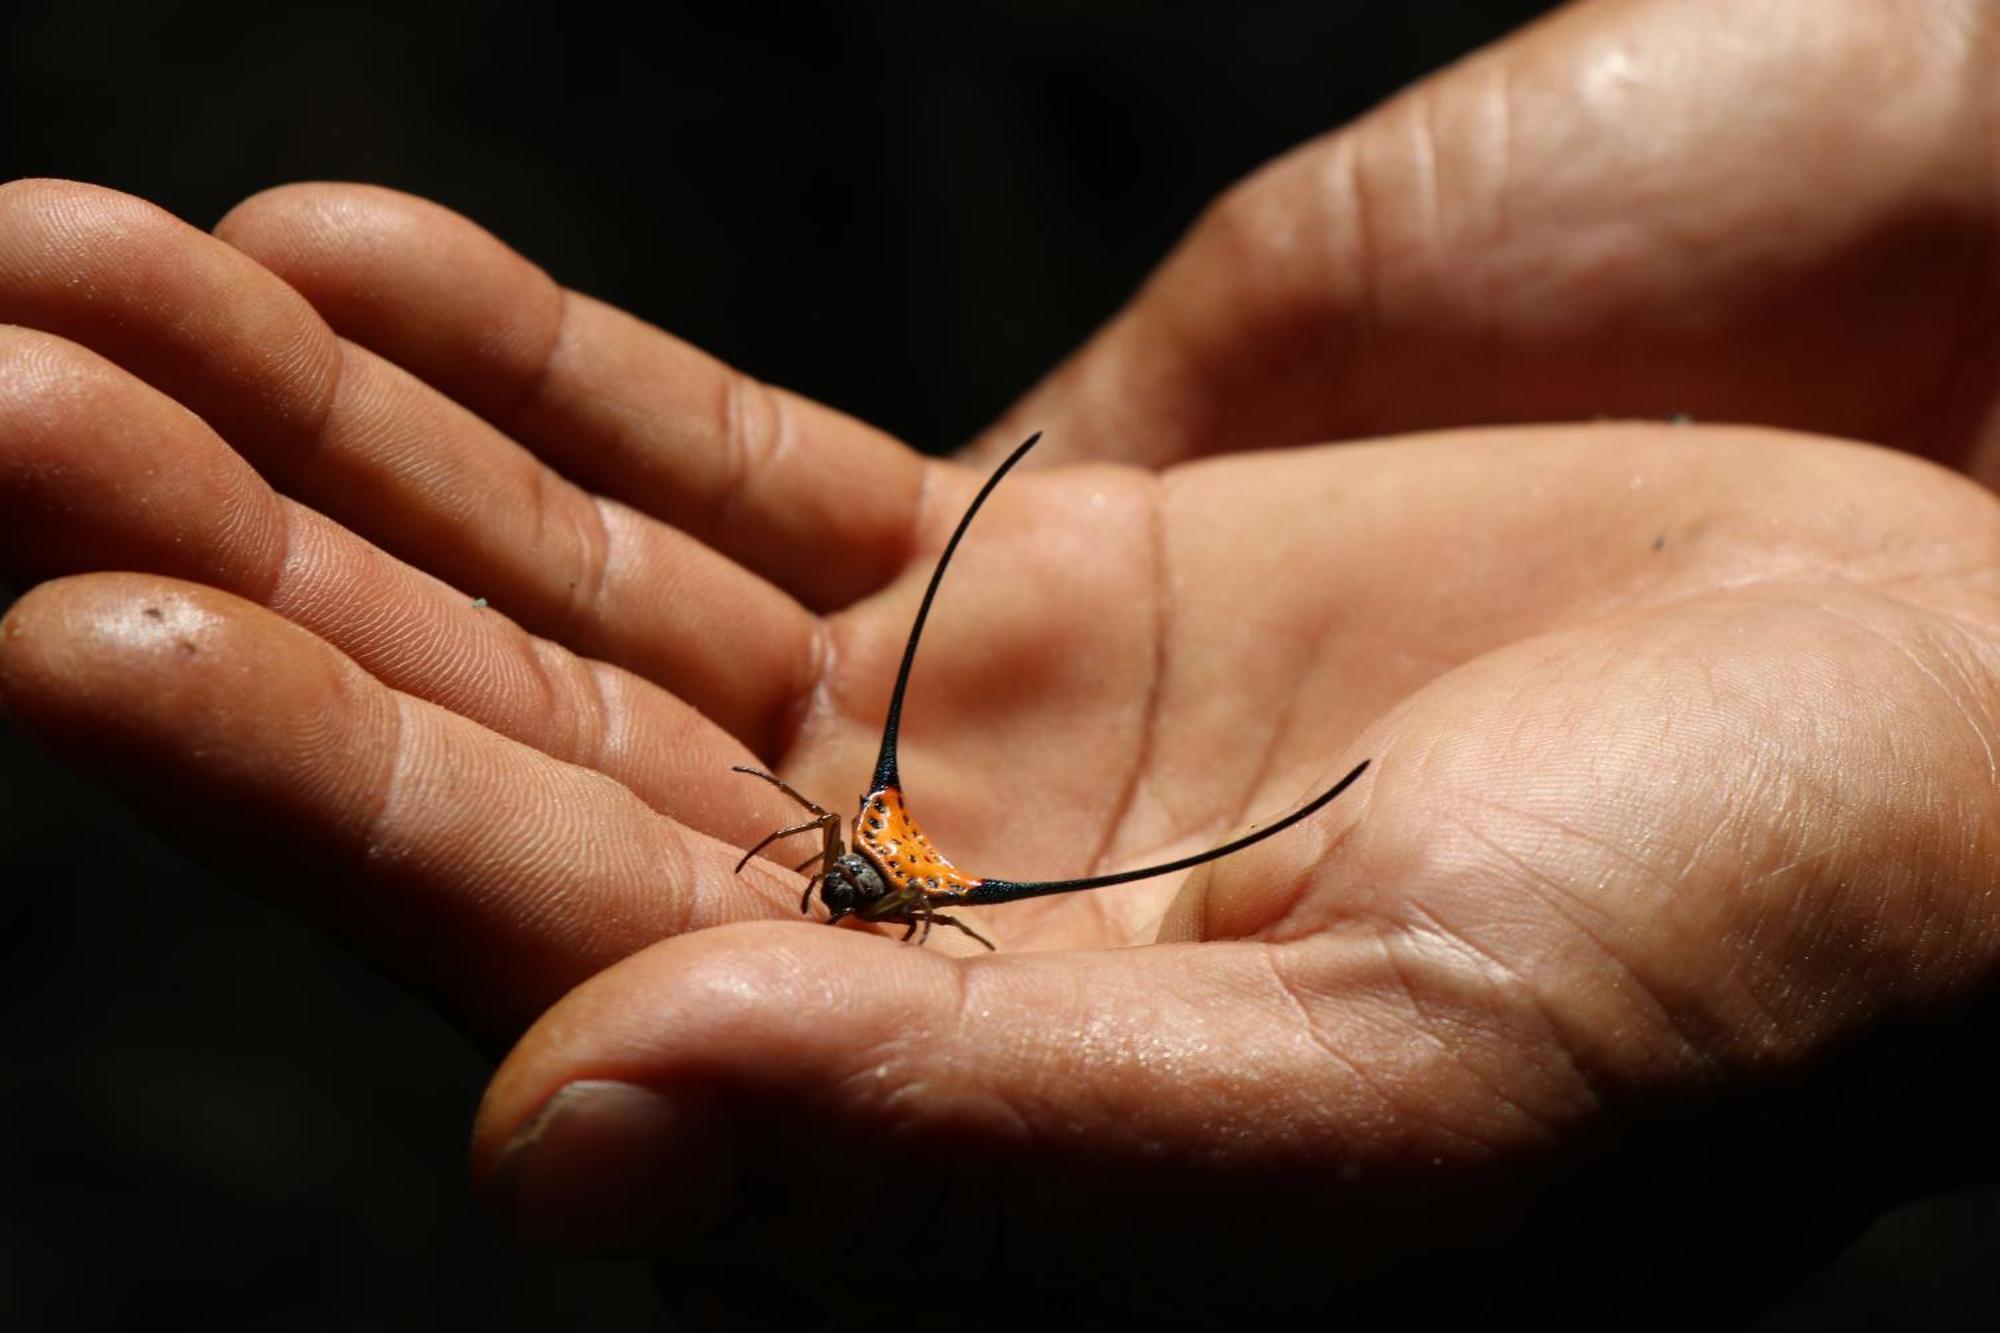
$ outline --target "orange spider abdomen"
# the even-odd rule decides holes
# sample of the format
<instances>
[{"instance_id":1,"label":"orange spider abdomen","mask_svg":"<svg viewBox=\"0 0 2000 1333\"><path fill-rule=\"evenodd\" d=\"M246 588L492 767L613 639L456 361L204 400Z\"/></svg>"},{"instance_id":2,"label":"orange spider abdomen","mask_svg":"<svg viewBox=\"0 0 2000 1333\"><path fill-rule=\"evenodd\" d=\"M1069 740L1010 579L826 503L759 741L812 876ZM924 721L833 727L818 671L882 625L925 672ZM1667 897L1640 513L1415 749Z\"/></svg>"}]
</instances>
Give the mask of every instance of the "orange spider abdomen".
<instances>
[{"instance_id":1,"label":"orange spider abdomen","mask_svg":"<svg viewBox=\"0 0 2000 1333\"><path fill-rule=\"evenodd\" d=\"M961 897L983 881L964 874L939 852L910 815L898 786L880 787L863 798L855 823L854 840L857 849L882 872L894 889L914 892L929 900L945 900Z\"/></svg>"}]
</instances>

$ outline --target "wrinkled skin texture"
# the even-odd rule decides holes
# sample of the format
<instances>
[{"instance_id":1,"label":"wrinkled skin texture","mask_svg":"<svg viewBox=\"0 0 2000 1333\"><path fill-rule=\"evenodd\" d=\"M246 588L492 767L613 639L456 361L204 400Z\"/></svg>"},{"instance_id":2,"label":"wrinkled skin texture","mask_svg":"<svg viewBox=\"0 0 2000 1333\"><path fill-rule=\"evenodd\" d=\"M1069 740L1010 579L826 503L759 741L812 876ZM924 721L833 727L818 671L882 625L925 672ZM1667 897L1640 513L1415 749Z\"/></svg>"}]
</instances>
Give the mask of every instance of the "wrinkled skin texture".
<instances>
[{"instance_id":1,"label":"wrinkled skin texture","mask_svg":"<svg viewBox=\"0 0 2000 1333\"><path fill-rule=\"evenodd\" d=\"M774 1300L771 1275L856 1320L911 1313L911 1277L1004 1320L1041 1309L1167 1323L1256 1310L1419 1322L1465 1307L1537 1318L1741 1316L1898 1196L1989 1172L1982 1063L2000 936L1993 872L2000 833L2000 513L1989 494L1994 134L1979 77L1996 48L1990 5L1637 1L1582 5L1465 62L1226 195L1127 310L957 463L924 460L866 426L759 384L550 280L461 218L380 189L296 185L252 198L207 236L103 189L29 181L0 190L0 432L0 560L34 587L0 629L0 700L22 729L119 790L193 852L334 932L505 1058L480 1114L474 1171L529 1243L674 1255L662 1292L683 1310ZM902 764L913 811L960 866L1019 879L1106 871L1211 845L1372 757L1364 782L1299 829L1187 877L967 914L1004 952L940 934L929 951L796 921L798 846L733 878L736 853L795 812L730 764L761 763L843 812L867 776L895 660L931 562L993 455L1036 426L1049 452L994 495L948 577L910 692ZM1780 428L1604 422L1447 431L1476 422L1683 412Z\"/></svg>"}]
</instances>

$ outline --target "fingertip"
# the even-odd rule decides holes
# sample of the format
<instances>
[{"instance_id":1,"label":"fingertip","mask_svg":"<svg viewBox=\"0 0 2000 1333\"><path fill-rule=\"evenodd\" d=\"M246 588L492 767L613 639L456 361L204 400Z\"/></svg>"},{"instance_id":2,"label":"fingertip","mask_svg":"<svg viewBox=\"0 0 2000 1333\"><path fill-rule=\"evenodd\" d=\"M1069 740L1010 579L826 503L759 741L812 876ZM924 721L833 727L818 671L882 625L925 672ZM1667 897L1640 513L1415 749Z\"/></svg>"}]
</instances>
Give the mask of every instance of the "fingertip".
<instances>
[{"instance_id":1,"label":"fingertip","mask_svg":"<svg viewBox=\"0 0 2000 1333\"><path fill-rule=\"evenodd\" d=\"M545 1101L491 1158L482 1174L482 1195L520 1245L566 1254L642 1254L703 1225L725 1207L734 1174L730 1138L720 1117L698 1097L674 1096L643 1085L608 1079L581 1079L566 1084Z\"/></svg>"},{"instance_id":2,"label":"fingertip","mask_svg":"<svg viewBox=\"0 0 2000 1333\"><path fill-rule=\"evenodd\" d=\"M109 568L175 575L239 589L256 589L283 558L285 521L270 487L194 413L80 343L34 328L0 325L0 570L31 578Z\"/></svg>"},{"instance_id":3,"label":"fingertip","mask_svg":"<svg viewBox=\"0 0 2000 1333\"><path fill-rule=\"evenodd\" d=\"M305 231L335 231L351 235L349 227L330 226L348 218L363 223L407 212L397 207L404 202L423 204L419 198L389 187L365 183L322 180L286 182L254 192L230 208L212 227L215 234L235 246L264 236L281 241Z\"/></svg>"},{"instance_id":4,"label":"fingertip","mask_svg":"<svg viewBox=\"0 0 2000 1333\"><path fill-rule=\"evenodd\" d=\"M545 272L475 222L437 203L387 187L341 182L303 182L272 188L239 202L216 226L216 236L271 270L303 294L334 329L433 384L490 418L517 403L523 386L537 380L560 325L564 294ZM406 317L415 308L428 312L420 321Z\"/></svg>"},{"instance_id":5,"label":"fingertip","mask_svg":"<svg viewBox=\"0 0 2000 1333\"><path fill-rule=\"evenodd\" d=\"M718 927L666 940L611 967L568 994L526 1034L497 1070L478 1111L470 1164L478 1191L521 1243L566 1253L629 1254L718 1227L743 1209L741 1166L754 1158L759 1173L809 1171L824 1139L800 1143L797 1122L837 1089L856 1088L862 1101L889 1089L889 1080L858 1073L912 1027L907 1017L938 1013L957 986L954 961L868 933L788 922L758 922Z\"/></svg>"},{"instance_id":6,"label":"fingertip","mask_svg":"<svg viewBox=\"0 0 2000 1333\"><path fill-rule=\"evenodd\" d=\"M361 263L405 265L410 252L470 234L493 240L482 228L441 205L390 187L355 182L305 181L266 188L237 203L214 225L214 235L301 287L317 305L344 293L324 280L339 277L345 266ZM367 291L345 293L354 300L366 300ZM406 276L422 276L411 267Z\"/></svg>"},{"instance_id":7,"label":"fingertip","mask_svg":"<svg viewBox=\"0 0 2000 1333\"><path fill-rule=\"evenodd\" d=\"M0 699L25 730L72 757L86 758L113 743L125 759L137 759L159 745L174 752L196 734L221 758L231 753L230 733L302 716L289 705L329 686L346 694L345 662L307 633L235 596L197 584L136 573L92 573L50 580L33 588L8 611L0 637Z\"/></svg>"},{"instance_id":8,"label":"fingertip","mask_svg":"<svg viewBox=\"0 0 2000 1333\"><path fill-rule=\"evenodd\" d=\"M121 223L125 228L184 227L184 223L150 201L105 186L58 177L26 177L0 184L0 236L16 254L36 252L33 240L37 235L77 233L111 222Z\"/></svg>"},{"instance_id":9,"label":"fingertip","mask_svg":"<svg viewBox=\"0 0 2000 1333\"><path fill-rule=\"evenodd\" d=\"M25 325L0 323L0 442L8 462L24 457L38 461L35 451L47 446L63 401L96 397L118 376L113 366L72 342Z\"/></svg>"},{"instance_id":10,"label":"fingertip","mask_svg":"<svg viewBox=\"0 0 2000 1333\"><path fill-rule=\"evenodd\" d=\"M30 589L10 607L0 628L0 678L10 695L31 690L53 695L68 686L87 683L107 673L122 675L130 668L168 648L184 655L196 652L210 625L195 586L130 574L86 574L48 580Z\"/></svg>"},{"instance_id":11,"label":"fingertip","mask_svg":"<svg viewBox=\"0 0 2000 1333\"><path fill-rule=\"evenodd\" d=\"M738 1064L742 1075L790 1082L830 1068L844 1050L907 1030L907 1023L879 1012L887 996L899 997L889 1010L924 1015L955 988L955 960L872 933L799 920L737 922L663 940L579 985L525 1035L496 1071L480 1107L474 1154L475 1169L490 1169L500 1149L565 1083L598 1078L637 1080L658 1087L699 1069L711 1075Z\"/></svg>"},{"instance_id":12,"label":"fingertip","mask_svg":"<svg viewBox=\"0 0 2000 1333\"><path fill-rule=\"evenodd\" d=\"M239 202L220 218L211 230L219 239L273 271L313 299L316 284L308 279L317 272L316 259L326 248L345 244L376 243L382 218L398 216L396 209L370 206L377 197L395 193L378 187L340 185L318 182L298 182L267 188ZM328 313L315 302L323 317Z\"/></svg>"},{"instance_id":13,"label":"fingertip","mask_svg":"<svg viewBox=\"0 0 2000 1333\"><path fill-rule=\"evenodd\" d=\"M0 193L0 319L26 324L77 341L196 410L217 433L275 456L281 442L297 441L317 428L338 375L340 350L300 296L251 260L150 202L104 187L57 180L17 181Z\"/></svg>"}]
</instances>

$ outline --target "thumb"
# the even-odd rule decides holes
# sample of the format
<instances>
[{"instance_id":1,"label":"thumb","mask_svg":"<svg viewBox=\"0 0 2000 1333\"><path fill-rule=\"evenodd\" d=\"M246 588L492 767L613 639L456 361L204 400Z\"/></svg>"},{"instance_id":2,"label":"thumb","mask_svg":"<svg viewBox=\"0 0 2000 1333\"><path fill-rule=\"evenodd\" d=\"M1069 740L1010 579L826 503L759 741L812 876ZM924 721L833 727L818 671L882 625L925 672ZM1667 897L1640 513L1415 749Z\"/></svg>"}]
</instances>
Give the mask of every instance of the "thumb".
<instances>
[{"instance_id":1,"label":"thumb","mask_svg":"<svg viewBox=\"0 0 2000 1333\"><path fill-rule=\"evenodd\" d=\"M951 1267L957 1281L1023 1299L1155 1313L1221 1306L1297 1307L1335 1278L1387 1294L1453 1247L1481 1269L1503 1264L1504 1236L1530 1211L1520 1170L1591 1103L1577 1069L1546 1050L1546 1025L1480 980L1411 977L1411 964L1366 927L1286 944L1226 943L954 960L857 932L765 923L684 935L623 961L570 994L533 1028L497 1073L478 1117L474 1173L525 1244L573 1252L656 1252L800 1275Z\"/></svg>"}]
</instances>

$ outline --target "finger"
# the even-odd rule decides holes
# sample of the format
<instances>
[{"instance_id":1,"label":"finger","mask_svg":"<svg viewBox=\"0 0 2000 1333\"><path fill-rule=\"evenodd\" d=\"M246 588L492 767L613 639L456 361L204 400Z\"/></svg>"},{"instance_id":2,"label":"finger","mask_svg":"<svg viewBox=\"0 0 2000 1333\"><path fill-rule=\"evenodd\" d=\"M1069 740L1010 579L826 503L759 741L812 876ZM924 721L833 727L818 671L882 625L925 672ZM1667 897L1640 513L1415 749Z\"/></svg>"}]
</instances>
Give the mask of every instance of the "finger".
<instances>
[{"instance_id":1,"label":"finger","mask_svg":"<svg viewBox=\"0 0 2000 1333\"><path fill-rule=\"evenodd\" d=\"M733 876L734 850L656 815L619 783L492 733L456 714L388 688L312 635L267 611L213 589L145 575L105 574L48 582L26 594L0 623L0 703L26 734L118 792L170 839L234 868L245 885L344 940L375 965L427 995L472 1034L502 1040L583 977L659 937L720 922L796 911L794 881L761 863Z\"/></svg>"},{"instance_id":2,"label":"finger","mask_svg":"<svg viewBox=\"0 0 2000 1333\"><path fill-rule=\"evenodd\" d=\"M1702 17L1723 9L1668 2L1573 6L1420 84L1351 126L1292 152L1229 191L1209 210L1124 311L981 438L975 457L990 464L1028 422L1049 433L1049 458L1098 457L1156 464L1207 453L1479 423L1677 414L1775 424L1891 443L1961 463L1991 433L1983 313L1993 299L1987 122L1973 111L1987 25L1872 4L1777 4L1727 16L1726 34Z\"/></svg>"},{"instance_id":3,"label":"finger","mask_svg":"<svg viewBox=\"0 0 2000 1333\"><path fill-rule=\"evenodd\" d=\"M797 696L811 667L813 619L790 598L684 535L564 482L499 433L375 356L341 342L291 289L233 249L137 200L93 187L30 180L0 188L0 317L62 335L95 350L195 412L278 487L410 562L496 604L530 630L660 682L746 740L763 741L770 718Z\"/></svg>"},{"instance_id":4,"label":"finger","mask_svg":"<svg viewBox=\"0 0 2000 1333\"><path fill-rule=\"evenodd\" d=\"M672 525L772 580L815 609L837 608L882 585L905 561L923 482L921 459L881 433L817 404L759 383L680 341L601 303L568 291L484 230L436 204L375 187L310 183L267 191L240 205L217 226L218 234L302 291L341 334L383 355L496 424L565 475Z\"/></svg>"},{"instance_id":5,"label":"finger","mask_svg":"<svg viewBox=\"0 0 2000 1333\"><path fill-rule=\"evenodd\" d=\"M201 582L257 602L331 643L386 685L456 712L557 759L598 769L682 823L730 842L748 842L769 828L775 806L727 783L727 768L755 757L693 708L639 678L525 633L502 614L376 550L322 516L277 494L195 416L82 347L32 330L0 328L0 571L23 581L103 570L141 571ZM754 713L757 698L745 690L738 718L744 731L766 737L783 725L779 712Z\"/></svg>"},{"instance_id":6,"label":"finger","mask_svg":"<svg viewBox=\"0 0 2000 1333\"><path fill-rule=\"evenodd\" d=\"M475 1170L524 1242L571 1252L670 1249L681 1260L725 1257L805 1281L822 1301L860 1296L822 1276L871 1261L870 1238L895 1234L948 1261L967 1289L1142 1307L1207 1288L1252 1305L1279 1305L1422 1250L1433 1264L1457 1257L1444 1194L1503 1193L1493 1161L1532 1156L1550 1124L1583 1115L1591 1100L1576 1071L1546 1050L1547 1027L1520 998L1495 1005L1492 979L1412 976L1370 931L1299 946L1228 945L990 958L967 965L848 932L747 928L676 940L627 961L569 995L510 1055L487 1092L475 1138ZM1255 1265L1256 1282L1231 1281L1241 1263ZM1434 1037L1462 1019L1449 1048Z\"/></svg>"}]
</instances>

